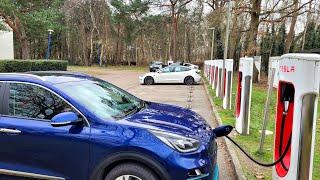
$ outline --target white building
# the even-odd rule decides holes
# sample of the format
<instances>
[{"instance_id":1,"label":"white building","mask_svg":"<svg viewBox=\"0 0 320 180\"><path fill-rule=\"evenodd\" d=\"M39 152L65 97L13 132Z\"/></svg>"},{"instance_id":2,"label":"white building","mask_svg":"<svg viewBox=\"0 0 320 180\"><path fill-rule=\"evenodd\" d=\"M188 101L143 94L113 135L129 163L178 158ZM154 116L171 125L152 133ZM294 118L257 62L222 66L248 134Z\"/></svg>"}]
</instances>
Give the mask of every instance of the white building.
<instances>
[{"instance_id":1,"label":"white building","mask_svg":"<svg viewBox=\"0 0 320 180\"><path fill-rule=\"evenodd\" d=\"M0 30L0 60L3 59L14 59L14 47L13 38L13 34L12 30L4 24L0 18L0 22L3 26L7 27L6 30Z\"/></svg>"}]
</instances>

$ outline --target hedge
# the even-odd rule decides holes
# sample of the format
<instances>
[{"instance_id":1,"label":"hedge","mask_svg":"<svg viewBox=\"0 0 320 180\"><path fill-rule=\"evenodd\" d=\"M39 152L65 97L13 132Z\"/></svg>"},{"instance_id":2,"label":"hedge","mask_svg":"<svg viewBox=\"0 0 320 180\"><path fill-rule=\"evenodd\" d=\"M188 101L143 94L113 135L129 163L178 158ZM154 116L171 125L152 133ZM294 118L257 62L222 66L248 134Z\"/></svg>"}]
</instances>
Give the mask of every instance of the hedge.
<instances>
[{"instance_id":1,"label":"hedge","mask_svg":"<svg viewBox=\"0 0 320 180\"><path fill-rule=\"evenodd\" d=\"M66 71L67 69L68 62L63 60L0 60L0 72L19 72L38 71Z\"/></svg>"}]
</instances>

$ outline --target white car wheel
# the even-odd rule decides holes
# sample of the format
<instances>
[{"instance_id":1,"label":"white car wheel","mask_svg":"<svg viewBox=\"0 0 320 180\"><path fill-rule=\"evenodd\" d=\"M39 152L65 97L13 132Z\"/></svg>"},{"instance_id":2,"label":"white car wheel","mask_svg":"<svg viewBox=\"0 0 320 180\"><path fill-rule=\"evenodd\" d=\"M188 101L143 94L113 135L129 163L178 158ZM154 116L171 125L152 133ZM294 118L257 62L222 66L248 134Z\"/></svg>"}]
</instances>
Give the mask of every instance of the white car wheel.
<instances>
[{"instance_id":1,"label":"white car wheel","mask_svg":"<svg viewBox=\"0 0 320 180\"><path fill-rule=\"evenodd\" d=\"M150 85L154 84L154 80L151 76L147 76L146 78L145 76L144 83L144 84L149 85Z\"/></svg>"}]
</instances>

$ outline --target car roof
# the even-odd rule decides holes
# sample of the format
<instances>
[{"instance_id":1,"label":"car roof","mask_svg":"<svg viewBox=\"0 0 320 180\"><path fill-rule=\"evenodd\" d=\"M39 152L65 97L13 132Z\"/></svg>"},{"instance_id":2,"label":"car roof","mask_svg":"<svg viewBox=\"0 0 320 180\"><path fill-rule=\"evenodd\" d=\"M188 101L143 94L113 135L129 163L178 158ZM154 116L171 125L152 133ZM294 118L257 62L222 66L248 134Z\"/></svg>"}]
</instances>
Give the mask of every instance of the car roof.
<instances>
[{"instance_id":1,"label":"car roof","mask_svg":"<svg viewBox=\"0 0 320 180\"><path fill-rule=\"evenodd\" d=\"M175 64L173 64L166 67L183 67L188 68L188 67L181 65Z\"/></svg>"},{"instance_id":2,"label":"car roof","mask_svg":"<svg viewBox=\"0 0 320 180\"><path fill-rule=\"evenodd\" d=\"M41 81L46 82L53 84L57 84L62 83L77 81L81 81L85 80L94 78L90 76L82 73L73 72L65 71L34 71L36 72L16 73L0 73L0 80L3 78L13 80L17 79L18 80L22 79L25 80Z\"/></svg>"}]
</instances>

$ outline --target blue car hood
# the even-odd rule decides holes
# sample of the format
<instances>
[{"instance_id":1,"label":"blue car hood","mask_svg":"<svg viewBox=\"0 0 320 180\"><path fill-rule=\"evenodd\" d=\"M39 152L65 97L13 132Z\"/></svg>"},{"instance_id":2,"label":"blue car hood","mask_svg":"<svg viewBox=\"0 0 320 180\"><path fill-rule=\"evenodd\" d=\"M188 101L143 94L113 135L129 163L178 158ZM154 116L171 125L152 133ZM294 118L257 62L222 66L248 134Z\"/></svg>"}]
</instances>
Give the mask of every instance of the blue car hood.
<instances>
[{"instance_id":1,"label":"blue car hood","mask_svg":"<svg viewBox=\"0 0 320 180\"><path fill-rule=\"evenodd\" d=\"M202 117L196 113L190 110L183 108L171 105L162 104L156 103L149 103L149 105L144 109L137 113L122 120L121 121L126 123L132 125L144 128L165 131L189 137L198 139L199 140L203 140L208 141L212 135L212 129Z\"/></svg>"}]
</instances>

